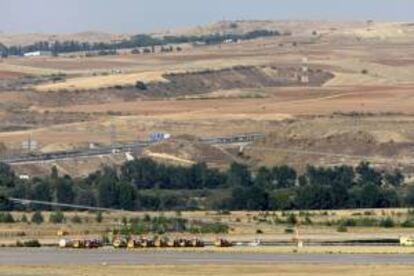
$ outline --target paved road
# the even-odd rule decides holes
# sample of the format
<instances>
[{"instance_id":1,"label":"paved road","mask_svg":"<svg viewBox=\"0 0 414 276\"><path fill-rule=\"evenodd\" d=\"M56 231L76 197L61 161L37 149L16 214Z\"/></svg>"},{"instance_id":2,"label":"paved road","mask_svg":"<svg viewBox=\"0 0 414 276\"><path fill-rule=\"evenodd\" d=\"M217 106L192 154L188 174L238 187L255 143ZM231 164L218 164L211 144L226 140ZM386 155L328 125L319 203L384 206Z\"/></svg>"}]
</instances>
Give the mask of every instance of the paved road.
<instances>
[{"instance_id":1,"label":"paved road","mask_svg":"<svg viewBox=\"0 0 414 276\"><path fill-rule=\"evenodd\" d=\"M200 252L197 253L164 251L135 251L107 249L91 250L73 250L49 248L35 249L16 249L2 248L0 251L0 265L31 265L72 264L87 265L107 263L108 264L135 264L139 265L146 264L204 264L208 263L212 264L233 263L303 263L356 264L401 264L414 265L414 255L383 255L375 254L341 255L329 254L331 255L309 254L273 254L239 253L222 253Z\"/></svg>"}]
</instances>

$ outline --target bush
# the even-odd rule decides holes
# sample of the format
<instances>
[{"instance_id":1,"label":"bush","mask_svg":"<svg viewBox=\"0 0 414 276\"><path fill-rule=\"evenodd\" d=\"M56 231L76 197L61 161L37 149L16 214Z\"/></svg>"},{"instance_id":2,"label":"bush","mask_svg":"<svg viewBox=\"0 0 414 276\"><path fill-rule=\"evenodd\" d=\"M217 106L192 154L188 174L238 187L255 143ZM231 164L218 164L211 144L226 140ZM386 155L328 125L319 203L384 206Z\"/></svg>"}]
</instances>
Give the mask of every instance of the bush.
<instances>
[{"instance_id":1,"label":"bush","mask_svg":"<svg viewBox=\"0 0 414 276\"><path fill-rule=\"evenodd\" d=\"M287 219L287 223L289 224L296 225L298 221L295 214L294 213L290 213Z\"/></svg>"},{"instance_id":2,"label":"bush","mask_svg":"<svg viewBox=\"0 0 414 276\"><path fill-rule=\"evenodd\" d=\"M40 224L44 222L44 220L43 216L40 211L36 211L33 215L31 219L31 222L36 224Z\"/></svg>"},{"instance_id":3,"label":"bush","mask_svg":"<svg viewBox=\"0 0 414 276\"><path fill-rule=\"evenodd\" d=\"M55 212L50 214L49 218L49 222L52 223L56 224L60 224L65 222L65 218L63 213L61 211L57 211Z\"/></svg>"},{"instance_id":4,"label":"bush","mask_svg":"<svg viewBox=\"0 0 414 276\"><path fill-rule=\"evenodd\" d=\"M304 224L307 225L312 225L313 223L313 222L309 216L307 216L306 215Z\"/></svg>"},{"instance_id":5,"label":"bush","mask_svg":"<svg viewBox=\"0 0 414 276\"><path fill-rule=\"evenodd\" d=\"M357 223L355 219L347 219L345 220L344 220L340 222L340 226L347 227L353 227L357 226Z\"/></svg>"},{"instance_id":6,"label":"bush","mask_svg":"<svg viewBox=\"0 0 414 276\"><path fill-rule=\"evenodd\" d=\"M15 221L13 217L10 213L0 213L0 223L14 223Z\"/></svg>"},{"instance_id":7,"label":"bush","mask_svg":"<svg viewBox=\"0 0 414 276\"><path fill-rule=\"evenodd\" d=\"M338 226L337 231L337 232L344 233L344 232L348 232L348 230L346 226L340 225L342 226Z\"/></svg>"},{"instance_id":8,"label":"bush","mask_svg":"<svg viewBox=\"0 0 414 276\"><path fill-rule=\"evenodd\" d=\"M367 69L363 69L362 71L361 69L361 74L366 75L368 74L368 70Z\"/></svg>"},{"instance_id":9,"label":"bush","mask_svg":"<svg viewBox=\"0 0 414 276\"><path fill-rule=\"evenodd\" d=\"M23 223L28 223L28 219L26 215L27 214L23 214L23 215L20 221Z\"/></svg>"},{"instance_id":10,"label":"bush","mask_svg":"<svg viewBox=\"0 0 414 276\"><path fill-rule=\"evenodd\" d=\"M395 225L395 223L393 219L389 217L386 218L381 220L380 222L380 226L386 228L393 228Z\"/></svg>"},{"instance_id":11,"label":"bush","mask_svg":"<svg viewBox=\"0 0 414 276\"><path fill-rule=\"evenodd\" d=\"M82 222L81 216L80 218L78 215L75 215L75 216L71 218L71 222L75 224L81 224Z\"/></svg>"},{"instance_id":12,"label":"bush","mask_svg":"<svg viewBox=\"0 0 414 276\"><path fill-rule=\"evenodd\" d=\"M26 241L22 241L24 242L18 241L16 243L16 247L33 247L37 248L42 246L41 245L39 241L37 240L30 240Z\"/></svg>"},{"instance_id":13,"label":"bush","mask_svg":"<svg viewBox=\"0 0 414 276\"><path fill-rule=\"evenodd\" d=\"M401 222L401 227L406 228L414 228L414 221L408 219L406 220L402 223Z\"/></svg>"},{"instance_id":14,"label":"bush","mask_svg":"<svg viewBox=\"0 0 414 276\"><path fill-rule=\"evenodd\" d=\"M98 223L101 223L103 220L103 216L102 211L101 213L100 211L96 213L95 221Z\"/></svg>"},{"instance_id":15,"label":"bush","mask_svg":"<svg viewBox=\"0 0 414 276\"><path fill-rule=\"evenodd\" d=\"M294 233L294 229L292 228L286 228L284 232L287 234L293 234Z\"/></svg>"},{"instance_id":16,"label":"bush","mask_svg":"<svg viewBox=\"0 0 414 276\"><path fill-rule=\"evenodd\" d=\"M227 234L229 231L229 226L225 224L219 223L210 223L208 224L195 224L190 226L189 231L190 233L209 234Z\"/></svg>"},{"instance_id":17,"label":"bush","mask_svg":"<svg viewBox=\"0 0 414 276\"><path fill-rule=\"evenodd\" d=\"M147 87L145 83L141 81L137 81L135 85L135 88L141 90L147 90Z\"/></svg>"},{"instance_id":18,"label":"bush","mask_svg":"<svg viewBox=\"0 0 414 276\"><path fill-rule=\"evenodd\" d=\"M256 234L263 234L263 230L259 229L257 229L256 232Z\"/></svg>"}]
</instances>

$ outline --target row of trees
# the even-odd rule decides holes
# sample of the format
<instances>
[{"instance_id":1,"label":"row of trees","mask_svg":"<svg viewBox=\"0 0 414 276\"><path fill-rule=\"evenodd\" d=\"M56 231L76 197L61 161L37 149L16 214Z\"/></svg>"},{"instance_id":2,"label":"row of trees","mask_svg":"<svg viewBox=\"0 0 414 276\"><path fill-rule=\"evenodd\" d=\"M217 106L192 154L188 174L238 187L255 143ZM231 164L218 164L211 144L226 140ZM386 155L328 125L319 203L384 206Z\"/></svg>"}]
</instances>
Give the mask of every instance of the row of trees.
<instances>
[{"instance_id":1,"label":"row of trees","mask_svg":"<svg viewBox=\"0 0 414 276\"><path fill-rule=\"evenodd\" d=\"M26 46L12 46L7 49L7 55L22 55L27 52L38 51L49 51L55 54L64 53L83 51L102 51L122 49L130 49L142 47L149 47L183 43L194 43L217 44L221 43L224 41L231 40L235 41L240 40L247 40L261 37L278 36L281 34L277 31L258 30L243 34L217 34L198 36L165 36L161 38L154 37L150 35L142 34L134 36L129 39L118 42L105 43L101 42L97 43L93 43L74 41L63 41L65 42L56 41L51 43L47 41L42 41Z\"/></svg>"},{"instance_id":2,"label":"row of trees","mask_svg":"<svg viewBox=\"0 0 414 276\"><path fill-rule=\"evenodd\" d=\"M223 209L236 210L240 209L261 210L369 208L414 206L414 190L404 185L404 176L399 170L385 171L374 169L369 163L363 162L356 167L345 166L331 167L319 167L309 166L303 174L298 174L296 170L288 166L278 166L271 168L263 167L254 173L245 165L235 163L226 171L208 168L206 164L196 164L189 167L174 166L157 163L149 159L140 159L126 163L118 169L108 167L94 173L83 179L73 179L68 176L60 177L55 167L50 176L28 180L21 180L16 177L8 165L0 164L0 189L3 194L17 198L21 198L55 202L131 210L200 209ZM26 207L3 202L1 207L6 210L21 209ZM38 210L48 208L35 205Z\"/></svg>"}]
</instances>

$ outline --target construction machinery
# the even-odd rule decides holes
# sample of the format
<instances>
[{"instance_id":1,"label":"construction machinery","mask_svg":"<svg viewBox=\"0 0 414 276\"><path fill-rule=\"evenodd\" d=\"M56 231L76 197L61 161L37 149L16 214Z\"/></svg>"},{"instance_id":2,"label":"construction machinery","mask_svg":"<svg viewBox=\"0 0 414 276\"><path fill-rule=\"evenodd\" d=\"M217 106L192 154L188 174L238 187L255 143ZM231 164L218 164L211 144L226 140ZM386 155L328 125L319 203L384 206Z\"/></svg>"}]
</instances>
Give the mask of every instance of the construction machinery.
<instances>
[{"instance_id":1,"label":"construction machinery","mask_svg":"<svg viewBox=\"0 0 414 276\"><path fill-rule=\"evenodd\" d=\"M154 246L158 248L163 248L168 247L169 243L169 239L164 237L160 238L156 238L154 242Z\"/></svg>"},{"instance_id":2,"label":"construction machinery","mask_svg":"<svg viewBox=\"0 0 414 276\"><path fill-rule=\"evenodd\" d=\"M205 245L204 241L203 241L199 239L195 238L196 239L192 239L191 242L191 246L196 248L200 248L205 246Z\"/></svg>"},{"instance_id":3,"label":"construction machinery","mask_svg":"<svg viewBox=\"0 0 414 276\"><path fill-rule=\"evenodd\" d=\"M410 236L404 236L400 237L400 245L403 246L411 247L414 246L414 237Z\"/></svg>"},{"instance_id":4,"label":"construction machinery","mask_svg":"<svg viewBox=\"0 0 414 276\"><path fill-rule=\"evenodd\" d=\"M86 249L92 249L99 248L103 246L103 242L101 240L95 239L74 239L76 240L61 239L59 242L59 247L64 248Z\"/></svg>"},{"instance_id":5,"label":"construction machinery","mask_svg":"<svg viewBox=\"0 0 414 276\"><path fill-rule=\"evenodd\" d=\"M126 248L128 244L127 240L123 238L119 237L118 237L113 240L112 244L114 248Z\"/></svg>"},{"instance_id":6,"label":"construction machinery","mask_svg":"<svg viewBox=\"0 0 414 276\"><path fill-rule=\"evenodd\" d=\"M221 238L215 240L214 245L217 247L232 247L233 245L233 243L225 239Z\"/></svg>"}]
</instances>

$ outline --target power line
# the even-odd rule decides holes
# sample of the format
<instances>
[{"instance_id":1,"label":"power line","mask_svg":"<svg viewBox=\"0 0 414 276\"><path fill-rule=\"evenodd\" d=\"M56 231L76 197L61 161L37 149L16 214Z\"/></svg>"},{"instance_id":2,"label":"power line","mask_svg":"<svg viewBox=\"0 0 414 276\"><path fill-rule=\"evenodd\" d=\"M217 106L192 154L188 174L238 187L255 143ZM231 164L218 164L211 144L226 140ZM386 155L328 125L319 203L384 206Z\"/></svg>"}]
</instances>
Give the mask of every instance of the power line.
<instances>
[{"instance_id":1,"label":"power line","mask_svg":"<svg viewBox=\"0 0 414 276\"><path fill-rule=\"evenodd\" d=\"M115 209L98 207L86 206L84 205L70 204L55 202L44 201L34 200L15 198L11 197L6 197L5 199L18 204L27 205L33 204L38 205L57 207L88 210L94 211L111 212L127 212L129 211L119 209Z\"/></svg>"}]
</instances>

